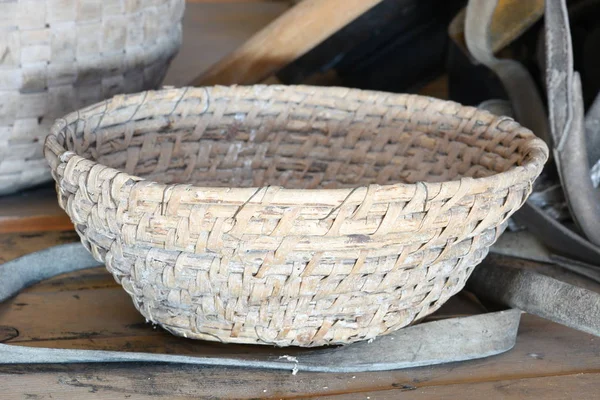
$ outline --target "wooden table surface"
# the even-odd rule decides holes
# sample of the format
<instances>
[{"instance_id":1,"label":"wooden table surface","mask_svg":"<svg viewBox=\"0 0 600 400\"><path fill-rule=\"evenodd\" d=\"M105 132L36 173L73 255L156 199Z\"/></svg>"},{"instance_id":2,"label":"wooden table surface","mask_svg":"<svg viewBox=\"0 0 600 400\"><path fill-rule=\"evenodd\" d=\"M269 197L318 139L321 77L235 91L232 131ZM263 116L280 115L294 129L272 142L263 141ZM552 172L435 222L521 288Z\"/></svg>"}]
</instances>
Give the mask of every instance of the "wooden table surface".
<instances>
[{"instance_id":1,"label":"wooden table surface","mask_svg":"<svg viewBox=\"0 0 600 400\"><path fill-rule=\"evenodd\" d=\"M560 399L591 399L600 397L600 339L525 313L522 317L516 347L509 352L485 359L428 367L371 373L318 373L274 371L164 364L89 364L0 366L0 400L25 399L189 399L193 398L232 399L267 398L278 399L305 398L358 399L516 399L529 398ZM198 351L219 353L223 345L176 338L148 325L132 305L130 299L102 267L65 275L37 284L0 306L0 342L32 346L120 350L193 354ZM184 44L167 77L165 84L183 85L286 9L286 2L256 1L224 2L205 0L197 0L187 8L184 26ZM57 206L52 187L45 187L10 197L0 198L0 263L57 244L78 240L67 217ZM444 81L440 80L425 90L442 98Z\"/></svg>"},{"instance_id":2,"label":"wooden table surface","mask_svg":"<svg viewBox=\"0 0 600 400\"><path fill-rule=\"evenodd\" d=\"M230 399L267 398L277 399L322 397L336 399L438 399L456 398L465 399L498 398L593 399L600 393L600 339L530 315L523 314L516 346L510 352L484 359L429 367L370 373L319 373L275 371L165 364L93 364L0 366L0 399L79 399L93 397L107 399L149 399L216 398ZM68 274L37 284L0 306L0 342L31 346L158 352L193 354L197 351L218 353L225 345L177 338L146 323L133 306L129 298L103 267ZM0 234L0 263L55 244L78 240L72 230ZM255 346L245 346L245 351L252 352Z\"/></svg>"}]
</instances>

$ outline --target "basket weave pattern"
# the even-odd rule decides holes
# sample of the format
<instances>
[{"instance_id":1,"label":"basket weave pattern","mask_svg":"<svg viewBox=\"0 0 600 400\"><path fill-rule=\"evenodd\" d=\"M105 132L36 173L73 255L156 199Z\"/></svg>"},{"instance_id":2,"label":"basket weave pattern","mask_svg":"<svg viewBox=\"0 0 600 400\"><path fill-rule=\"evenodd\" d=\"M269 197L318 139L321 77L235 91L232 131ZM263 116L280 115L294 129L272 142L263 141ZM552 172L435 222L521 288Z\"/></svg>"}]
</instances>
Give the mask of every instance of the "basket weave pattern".
<instances>
[{"instance_id":1,"label":"basket weave pattern","mask_svg":"<svg viewBox=\"0 0 600 400\"><path fill-rule=\"evenodd\" d=\"M158 87L164 76L169 63L179 47L181 39L181 20L185 0L10 0L0 2L0 194L6 194L50 179L50 173L42 155L43 140L55 119L67 113L120 93L130 93Z\"/></svg>"},{"instance_id":2,"label":"basket weave pattern","mask_svg":"<svg viewBox=\"0 0 600 400\"><path fill-rule=\"evenodd\" d=\"M544 143L512 120L450 102L423 97L334 88L267 86L174 89L118 97L58 119L46 141L46 155L56 180L60 204L72 218L83 241L98 260L102 260L132 298L142 315L179 336L227 342L311 346L354 342L397 330L431 313L462 288L473 267L482 260L510 217L524 202L549 153Z\"/></svg>"}]
</instances>

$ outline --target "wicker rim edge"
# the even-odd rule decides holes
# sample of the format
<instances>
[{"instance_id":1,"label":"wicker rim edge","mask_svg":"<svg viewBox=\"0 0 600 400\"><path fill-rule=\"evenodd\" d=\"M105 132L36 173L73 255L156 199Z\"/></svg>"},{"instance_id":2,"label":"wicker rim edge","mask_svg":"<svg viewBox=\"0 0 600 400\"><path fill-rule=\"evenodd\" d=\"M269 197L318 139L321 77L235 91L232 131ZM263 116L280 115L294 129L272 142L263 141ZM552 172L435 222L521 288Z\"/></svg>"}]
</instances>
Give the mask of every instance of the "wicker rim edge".
<instances>
[{"instance_id":1,"label":"wicker rim edge","mask_svg":"<svg viewBox=\"0 0 600 400\"><path fill-rule=\"evenodd\" d=\"M532 138L528 140L523 151L525 155L523 163L507 170L490 176L476 178L464 177L456 180L441 182L398 183L382 185L375 184L350 188L324 189L294 189L275 186L249 187L238 188L197 186L192 184L165 184L145 179L80 156L74 152L66 149L59 141L58 136L67 125L69 120L80 120L82 113L100 107L105 108L114 99L108 99L77 111L72 112L54 122L44 144L44 155L54 175L61 164L69 164L73 162L87 161L87 170L98 166L106 173L119 178L120 183L130 180L138 184L151 185L155 191L164 193L169 187L186 186L202 192L219 193L229 192L233 190L249 192L250 199L262 189L269 188L277 189L277 199L286 204L306 204L306 195L310 194L315 203L337 205L343 202L361 202L366 193L376 188L379 193L379 201L397 199L399 194L411 197L420 186L425 186L428 193L433 194L430 199L441 193L462 191L461 187L469 188L466 192L472 194L484 192L491 188L497 190L509 187L517 183L527 181L529 185L527 196L531 191L532 183L539 174L548 158L549 150L545 143L524 126L519 129L531 133ZM428 97L433 102L440 104L457 104L461 107L466 107L455 102ZM513 120L509 117L494 116L496 123L506 120ZM477 109L476 115L490 115L489 111ZM351 89L349 90L367 93L382 93L368 90ZM425 96L389 93L394 96L405 96L426 97ZM290 85L280 87L303 87ZM315 87L318 90L332 89ZM187 90L191 88L181 88L176 90ZM142 95L147 92L142 92L135 95ZM281 85L270 85L275 88ZM206 95L209 96L209 92L205 90Z\"/></svg>"}]
</instances>

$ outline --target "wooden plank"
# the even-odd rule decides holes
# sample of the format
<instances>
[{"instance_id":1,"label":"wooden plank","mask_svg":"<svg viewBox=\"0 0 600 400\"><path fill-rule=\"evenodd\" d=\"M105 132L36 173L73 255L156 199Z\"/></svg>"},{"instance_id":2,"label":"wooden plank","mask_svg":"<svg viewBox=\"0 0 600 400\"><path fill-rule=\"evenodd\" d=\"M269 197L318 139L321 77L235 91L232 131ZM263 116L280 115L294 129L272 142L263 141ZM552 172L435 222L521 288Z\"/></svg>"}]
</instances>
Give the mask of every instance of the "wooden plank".
<instances>
[{"instance_id":1,"label":"wooden plank","mask_svg":"<svg viewBox=\"0 0 600 400\"><path fill-rule=\"evenodd\" d=\"M129 326L144 325L144 320L132 305L129 296L119 287L97 289L71 290L52 292L30 293L26 291L18 295L14 300L0 305L0 325L15 327L19 332L19 336L10 342L56 339L74 339L90 337L122 336L131 334ZM152 332L151 327L144 333Z\"/></svg>"},{"instance_id":2,"label":"wooden plank","mask_svg":"<svg viewBox=\"0 0 600 400\"><path fill-rule=\"evenodd\" d=\"M448 76L444 74L438 77L430 82L419 90L418 94L420 95L433 97L441 99L448 99Z\"/></svg>"},{"instance_id":3,"label":"wooden plank","mask_svg":"<svg viewBox=\"0 0 600 400\"><path fill-rule=\"evenodd\" d=\"M366 399L393 400L400 398L411 399L443 400L451 398L459 398L463 400L478 400L486 398L509 400L534 399L554 400L575 399L590 399L597 398L600 391L600 371L594 372L569 375L518 379L505 380L476 383L462 383L443 386L435 386L420 388L410 385L400 388L383 391L346 394L321 397L326 400Z\"/></svg>"},{"instance_id":4,"label":"wooden plank","mask_svg":"<svg viewBox=\"0 0 600 400\"><path fill-rule=\"evenodd\" d=\"M68 366L56 372L57 366L0 366L0 382L13 382L16 371L31 373L31 381L23 386L28 388L47 379L55 380L49 387L61 398L71 398L80 395L81 388L95 389L107 395L115 396L120 393L129 393L131 383L151 377L160 388L175 382L176 391L153 392L139 389L138 394L173 396L179 394L195 396L199 391L224 398L247 398L264 396L265 389L275 397L292 394L305 396L389 390L402 385L411 385L419 388L469 382L482 382L523 378L593 372L600 367L600 342L592 337L529 315L524 315L517 344L512 351L496 357L468 362L407 370L357 374L324 374L302 373L296 376L283 372L192 367L188 366L116 365L110 367L88 366ZM223 354L240 349L250 352L261 351L262 346L228 346L173 337L159 329L154 330L137 314L126 294L119 288L79 288L73 284L73 274L51 280L43 290L33 287L9 302L9 309L0 308L0 325L18 328L19 336L8 342L37 346L163 352L185 354ZM95 270L77 272L86 275ZM64 382L78 382L72 387ZM48 287L54 287L56 292L48 291ZM257 387L256 382L260 382L264 387ZM290 355L298 350L290 349Z\"/></svg>"},{"instance_id":5,"label":"wooden plank","mask_svg":"<svg viewBox=\"0 0 600 400\"><path fill-rule=\"evenodd\" d=\"M373 398L379 398L407 385L422 390L452 385L457 390L443 393L458 395L468 386L489 382L509 381L597 372L600 368L600 341L591 336L530 315L524 315L515 349L507 353L482 360L406 370L356 374L336 374L300 373L294 377L288 372L214 368L204 368L195 366L135 364L89 365L0 366L0 387L20 398L25 393L40 396L51 394L56 398L77 398L90 391L96 391L104 396L113 398L155 396L159 398L186 398L208 394L223 398L268 398L375 393ZM0 332L19 334L6 342L32 346L163 352L181 354L204 354L251 353L271 350L261 346L233 346L178 338L147 324L133 306L128 296L103 268L94 268L57 277L30 288L0 307ZM0 235L0 255L10 250L7 258L76 238L76 236L60 236L55 231L33 236L20 234ZM445 312L454 313L464 310L464 306L453 307L451 302ZM287 349L291 355L303 350ZM151 382L149 386L142 385L149 377Z\"/></svg>"},{"instance_id":6,"label":"wooden plank","mask_svg":"<svg viewBox=\"0 0 600 400\"><path fill-rule=\"evenodd\" d=\"M251 38L240 47L220 61L191 83L196 86L206 86L218 84L253 84L261 82L295 59L306 53L324 40L378 3L382 0L304 0L290 9Z\"/></svg>"},{"instance_id":7,"label":"wooden plank","mask_svg":"<svg viewBox=\"0 0 600 400\"><path fill-rule=\"evenodd\" d=\"M195 3L187 4L183 22L183 41L180 51L171 64L164 82L165 85L184 86L221 59L240 46L254 34L267 25L288 9L288 4L282 2L262 1L239 3L219 2Z\"/></svg>"},{"instance_id":8,"label":"wooden plank","mask_svg":"<svg viewBox=\"0 0 600 400\"><path fill-rule=\"evenodd\" d=\"M218 398L272 398L338 395L357 393L363 398L398 398L401 389L404 397L420 391L428 395L444 390L442 398L482 398L485 393L498 395L497 388L506 385L508 391L530 380L529 389L540 390L558 377L600 373L600 349L597 340L569 329L526 315L524 319L517 346L511 352L491 358L441 366L419 368L407 370L349 374L299 373L295 376L286 371L263 371L239 369L205 368L197 366L169 365L118 364L108 367L104 365L70 365L0 366L0 385L6 393L45 395L52 394L54 398L72 399L92 391L108 398L122 398L126 395L149 396L156 398L187 398L196 396ZM572 381L569 387L574 398L592 398L585 386ZM462 397L472 389L472 397Z\"/></svg>"},{"instance_id":9,"label":"wooden plank","mask_svg":"<svg viewBox=\"0 0 600 400\"><path fill-rule=\"evenodd\" d=\"M40 188L34 189L8 196L0 197L0 233L19 232L34 232L49 231L72 230L73 226L67 214L62 210L58 204L55 190L53 186L46 186Z\"/></svg>"},{"instance_id":10,"label":"wooden plank","mask_svg":"<svg viewBox=\"0 0 600 400\"><path fill-rule=\"evenodd\" d=\"M260 3L277 2L291 4L298 2L302 0L185 0L186 3L197 4L197 3L204 4L211 4L232 3Z\"/></svg>"},{"instance_id":11,"label":"wooden plank","mask_svg":"<svg viewBox=\"0 0 600 400\"><path fill-rule=\"evenodd\" d=\"M593 337L530 315L524 315L515 348L508 353L481 360L405 370L354 374L299 373L296 377L288 372L215 368L205 368L197 366L130 364L98 365L46 365L0 366L0 386L3 398L51 398L78 399L95 392L106 398L199 398L211 396L218 398L268 398L333 396L337 398L397 398L401 395L419 398L479 398L488 395L516 398L527 394L551 396L554 391L544 392L544 388L557 379L569 386L578 398L590 398L587 387L595 388L593 382L574 379L582 374L600 374L600 341ZM204 354L251 353L268 350L261 346L232 346L178 338L147 324L134 308L129 298L104 269L96 268L64 275L36 285L0 307L0 333L17 332L18 336L11 339L7 343L35 346L161 352L176 354ZM8 259L61 242L76 240L74 233L47 232L39 235L15 234L0 235L0 253ZM458 307L448 307L447 312L454 313L464 309L460 303ZM289 355L303 350L289 349Z\"/></svg>"},{"instance_id":12,"label":"wooden plank","mask_svg":"<svg viewBox=\"0 0 600 400\"><path fill-rule=\"evenodd\" d=\"M66 274L61 276L43 281L33 286L22 291L23 294L34 295L41 295L45 293L73 292L84 291L91 291L105 289L120 289L121 287L115 280L111 274L103 267L98 267Z\"/></svg>"},{"instance_id":13,"label":"wooden plank","mask_svg":"<svg viewBox=\"0 0 600 400\"><path fill-rule=\"evenodd\" d=\"M214 343L190 340L176 337L145 323L144 318L136 311L127 295L119 288L107 289L89 289L55 292L23 293L5 305L0 306L0 325L16 329L19 335L6 343L36 346L93 349L111 349L126 348L131 351L180 352L184 354L212 354L215 347L225 354L272 351L264 346L224 346ZM517 345L514 350L500 356L461 364L461 371L454 373L454 379L477 378L482 379L493 378L495 374L509 377L542 374L561 374L577 371L587 371L600 367L600 343L591 336L529 315L524 315ZM307 350L288 349L292 354Z\"/></svg>"},{"instance_id":14,"label":"wooden plank","mask_svg":"<svg viewBox=\"0 0 600 400\"><path fill-rule=\"evenodd\" d=\"M253 3L267 3L271 2L276 3L282 3L290 5L301 1L303 0L184 0L190 4L213 4L232 3L236 4Z\"/></svg>"},{"instance_id":15,"label":"wooden plank","mask_svg":"<svg viewBox=\"0 0 600 400\"><path fill-rule=\"evenodd\" d=\"M115 349L125 345L132 350L146 351L152 347L158 352L170 352L174 349L179 349L187 355L191 350L203 354L214 353L212 344L206 342L186 340L171 335L147 323L134 307L130 298L114 280L104 267L99 267L67 274L44 281L24 290L14 298L0 306L0 325L18 332L18 336L12 336L9 342L35 346L79 348L86 349ZM435 318L460 314L470 315L481 312L480 308L463 296L456 296L437 313ZM263 346L230 346L226 349L236 352L257 351L265 350ZM150 337L162 336L152 341ZM139 348L131 342L139 343ZM137 341L131 338L142 339Z\"/></svg>"},{"instance_id":16,"label":"wooden plank","mask_svg":"<svg viewBox=\"0 0 600 400\"><path fill-rule=\"evenodd\" d=\"M8 233L0 234L0 263L6 262L26 254L47 248L55 245L75 242L80 240L78 236L74 231L57 231L14 233Z\"/></svg>"}]
</instances>

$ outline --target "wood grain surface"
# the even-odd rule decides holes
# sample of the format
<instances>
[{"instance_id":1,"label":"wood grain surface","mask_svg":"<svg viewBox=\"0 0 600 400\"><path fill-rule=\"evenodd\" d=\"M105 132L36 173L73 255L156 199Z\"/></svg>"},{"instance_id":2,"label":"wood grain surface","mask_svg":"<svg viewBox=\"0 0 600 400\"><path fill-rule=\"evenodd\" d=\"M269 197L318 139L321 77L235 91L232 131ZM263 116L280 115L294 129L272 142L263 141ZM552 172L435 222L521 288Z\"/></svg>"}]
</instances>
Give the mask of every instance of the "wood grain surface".
<instances>
[{"instance_id":1,"label":"wood grain surface","mask_svg":"<svg viewBox=\"0 0 600 400\"><path fill-rule=\"evenodd\" d=\"M204 71L240 46L256 33L279 16L289 8L289 4L281 1L260 1L250 0L238 2L234 1L208 1L197 3L187 3L183 24L183 42L179 53L173 61L165 78L164 85L185 86Z\"/></svg>"},{"instance_id":2,"label":"wood grain surface","mask_svg":"<svg viewBox=\"0 0 600 400\"><path fill-rule=\"evenodd\" d=\"M0 233L19 232L36 232L52 230L64 230L73 229L73 226L67 214L60 208L58 204L55 190L53 185L44 185L43 187L32 189L19 193L8 196L0 196Z\"/></svg>"},{"instance_id":3,"label":"wood grain surface","mask_svg":"<svg viewBox=\"0 0 600 400\"><path fill-rule=\"evenodd\" d=\"M477 399L487 396L491 398L588 398L600 388L600 339L526 314L522 321L516 346L513 350L501 355L484 359L438 366L372 373L336 374L301 372L294 376L290 372L159 364L51 365L0 366L1 399L80 399L94 396L111 399L244 398L305 398L327 396L344 399L443 398ZM60 276L31 287L0 307L0 341L31 346L161 352L184 354L221 354L233 351L250 355L257 351L264 351L262 346L230 346L177 338L147 324L134 308L128 296L102 267ZM35 234L0 234L0 252L4 261L56 244L77 240L72 232L46 232ZM460 296L447 312L476 312L476 308L468 308ZM290 355L304 350L289 349Z\"/></svg>"},{"instance_id":4,"label":"wood grain surface","mask_svg":"<svg viewBox=\"0 0 600 400\"><path fill-rule=\"evenodd\" d=\"M336 374L251 370L163 364L100 364L0 366L0 399L182 399L319 398L342 399L539 399L595 399L600 391L600 339L530 315L524 314L515 348L504 354L486 359L438 366L372 373ZM130 299L102 267L61 276L38 284L0 306L0 342L32 346L152 351L185 354L232 351L226 346L177 338L147 324L132 305ZM188 4L185 28L188 33L179 61L174 62L167 84L182 84L240 44L286 9L286 4L278 2L257 2L246 0L230 4ZM26 219L1 225L16 214L15 208L8 210L6 203L32 210L37 208L21 200L0 200L0 263L57 244L78 241L77 235L64 225L66 219L42 219L43 223L28 223ZM476 312L476 308L467 308L468 302L449 303L446 312ZM431 84L430 93L438 97L445 96L445 79ZM35 196L29 198L45 204L41 209L53 209L59 214L53 193L43 202ZM247 346L243 350L250 353L257 350ZM53 214L31 212L29 216ZM196 41L198 31L206 36ZM223 0L206 0L215 3Z\"/></svg>"},{"instance_id":5,"label":"wood grain surface","mask_svg":"<svg viewBox=\"0 0 600 400\"><path fill-rule=\"evenodd\" d=\"M253 84L261 82L289 63L306 53L331 35L380 2L382 0L304 0L288 10L278 18L255 34L241 46L214 65L203 74L193 81L193 86L208 86L218 84L228 85L233 84Z\"/></svg>"}]
</instances>

